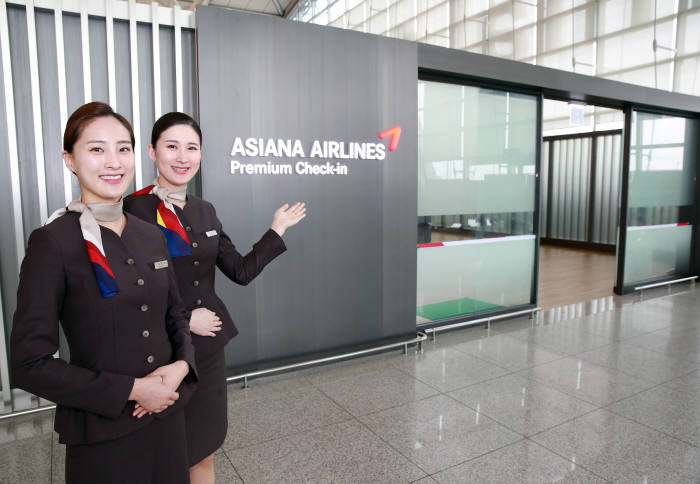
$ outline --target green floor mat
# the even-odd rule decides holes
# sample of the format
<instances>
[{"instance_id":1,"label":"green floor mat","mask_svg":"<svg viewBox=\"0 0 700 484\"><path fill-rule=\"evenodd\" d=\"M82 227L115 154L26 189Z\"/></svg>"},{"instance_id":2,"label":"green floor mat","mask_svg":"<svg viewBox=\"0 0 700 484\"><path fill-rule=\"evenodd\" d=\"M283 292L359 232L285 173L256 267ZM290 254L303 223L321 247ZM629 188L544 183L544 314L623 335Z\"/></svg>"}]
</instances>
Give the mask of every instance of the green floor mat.
<instances>
[{"instance_id":1,"label":"green floor mat","mask_svg":"<svg viewBox=\"0 0 700 484\"><path fill-rule=\"evenodd\" d=\"M462 298L416 307L416 315L432 320L438 320L456 316L466 314L490 310L500 308L501 306L468 298Z\"/></svg>"}]
</instances>

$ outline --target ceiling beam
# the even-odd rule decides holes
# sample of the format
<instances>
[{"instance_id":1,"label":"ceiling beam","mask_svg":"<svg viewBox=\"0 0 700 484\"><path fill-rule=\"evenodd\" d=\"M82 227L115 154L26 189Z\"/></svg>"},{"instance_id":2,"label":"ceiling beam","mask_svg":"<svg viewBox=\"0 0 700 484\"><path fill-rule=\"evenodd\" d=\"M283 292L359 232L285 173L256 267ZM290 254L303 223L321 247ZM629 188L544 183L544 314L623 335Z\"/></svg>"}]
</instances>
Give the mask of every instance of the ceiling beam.
<instances>
[{"instance_id":1,"label":"ceiling beam","mask_svg":"<svg viewBox=\"0 0 700 484\"><path fill-rule=\"evenodd\" d=\"M285 12L284 10L281 6L279 2L279 0L271 0L277 11L279 16L283 17Z\"/></svg>"},{"instance_id":2,"label":"ceiling beam","mask_svg":"<svg viewBox=\"0 0 700 484\"><path fill-rule=\"evenodd\" d=\"M281 15L285 18L287 18L298 4L300 0L291 0L284 11L283 15Z\"/></svg>"}]
</instances>

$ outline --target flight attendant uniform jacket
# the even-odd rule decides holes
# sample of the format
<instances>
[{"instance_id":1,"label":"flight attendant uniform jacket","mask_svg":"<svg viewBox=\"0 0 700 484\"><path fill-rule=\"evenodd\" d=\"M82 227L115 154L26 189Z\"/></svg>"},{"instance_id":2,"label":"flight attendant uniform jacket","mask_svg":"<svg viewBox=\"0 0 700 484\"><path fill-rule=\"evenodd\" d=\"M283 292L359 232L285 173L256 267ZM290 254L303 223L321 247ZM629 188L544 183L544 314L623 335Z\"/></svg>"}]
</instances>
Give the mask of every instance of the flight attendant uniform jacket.
<instances>
[{"instance_id":1,"label":"flight attendant uniform jacket","mask_svg":"<svg viewBox=\"0 0 700 484\"><path fill-rule=\"evenodd\" d=\"M191 255L172 258L180 293L187 310L204 307L214 312L222 320L222 329L214 338L192 334L195 349L198 362L223 348L230 339L237 335L238 331L224 303L215 293L215 275L217 266L230 280L245 286L256 277L269 262L285 251L286 247L281 237L271 229L266 232L249 253L244 256L240 254L224 231L212 204L192 195L188 195L185 209L175 206L176 213L184 227L190 243ZM156 214L160 199L155 195L131 195L124 200L124 209L150 223L157 224Z\"/></svg>"},{"instance_id":2,"label":"flight attendant uniform jacket","mask_svg":"<svg viewBox=\"0 0 700 484\"><path fill-rule=\"evenodd\" d=\"M119 287L119 294L106 299L100 294L79 224L79 213L69 212L51 223L32 232L21 268L17 307L14 317L11 339L11 366L13 382L17 386L56 403L55 429L60 435L60 443L83 444L116 439L146 426L155 418L164 418L178 408L183 408L194 389L196 378L194 351L190 336L188 315L179 296L164 237L157 228L130 215L121 236L108 229L100 228L107 259ZM127 401L135 379L177 360L185 360L190 366L190 372L178 389L180 398L163 412L138 418L131 416L135 403ZM59 341L59 320L70 348L70 362L54 357Z\"/></svg>"}]
</instances>

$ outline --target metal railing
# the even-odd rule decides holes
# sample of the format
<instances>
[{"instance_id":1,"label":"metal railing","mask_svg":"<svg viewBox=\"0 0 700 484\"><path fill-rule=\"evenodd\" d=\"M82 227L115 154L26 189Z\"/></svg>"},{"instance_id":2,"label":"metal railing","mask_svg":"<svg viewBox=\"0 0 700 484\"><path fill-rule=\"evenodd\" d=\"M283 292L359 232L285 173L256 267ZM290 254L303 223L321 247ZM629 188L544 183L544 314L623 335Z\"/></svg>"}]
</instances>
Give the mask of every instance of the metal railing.
<instances>
[{"instance_id":1,"label":"metal railing","mask_svg":"<svg viewBox=\"0 0 700 484\"><path fill-rule=\"evenodd\" d=\"M481 318L477 319L439 326L422 330L426 333L432 335L431 340L435 341L437 332L459 328L480 325L486 323L488 329L490 330L491 321L510 318L517 316L529 314L531 318L534 317L537 312L541 311L541 308L537 307L528 309L515 311Z\"/></svg>"}]
</instances>

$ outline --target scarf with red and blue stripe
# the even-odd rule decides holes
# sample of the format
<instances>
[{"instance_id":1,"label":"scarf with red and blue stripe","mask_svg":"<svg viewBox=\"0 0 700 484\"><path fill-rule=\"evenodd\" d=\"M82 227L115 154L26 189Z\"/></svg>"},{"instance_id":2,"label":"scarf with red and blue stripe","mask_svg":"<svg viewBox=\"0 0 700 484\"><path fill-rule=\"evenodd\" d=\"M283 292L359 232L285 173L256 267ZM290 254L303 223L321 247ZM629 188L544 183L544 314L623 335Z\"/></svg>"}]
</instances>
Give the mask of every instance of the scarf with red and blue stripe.
<instances>
[{"instance_id":1,"label":"scarf with red and blue stripe","mask_svg":"<svg viewBox=\"0 0 700 484\"><path fill-rule=\"evenodd\" d=\"M156 214L157 225L163 233L166 240L169 253L172 258L191 255L190 243L185 230L176 213L174 206L168 199L169 198L176 200L186 200L186 190L172 191L155 183L133 193L128 197L153 194L157 196L161 200L157 207Z\"/></svg>"},{"instance_id":2,"label":"scarf with red and blue stripe","mask_svg":"<svg viewBox=\"0 0 700 484\"><path fill-rule=\"evenodd\" d=\"M122 216L123 200L113 203L84 204L77 199L69 203L67 207L55 211L49 218L46 223L47 224L68 212L76 212L80 213L79 221L83 237L98 287L102 296L106 298L113 297L119 293L119 288L115 277L108 263L103 245L98 221L107 222L113 222Z\"/></svg>"}]
</instances>

